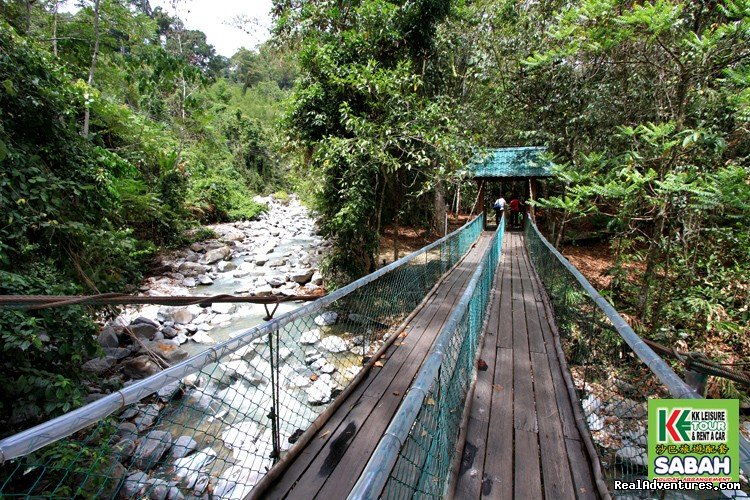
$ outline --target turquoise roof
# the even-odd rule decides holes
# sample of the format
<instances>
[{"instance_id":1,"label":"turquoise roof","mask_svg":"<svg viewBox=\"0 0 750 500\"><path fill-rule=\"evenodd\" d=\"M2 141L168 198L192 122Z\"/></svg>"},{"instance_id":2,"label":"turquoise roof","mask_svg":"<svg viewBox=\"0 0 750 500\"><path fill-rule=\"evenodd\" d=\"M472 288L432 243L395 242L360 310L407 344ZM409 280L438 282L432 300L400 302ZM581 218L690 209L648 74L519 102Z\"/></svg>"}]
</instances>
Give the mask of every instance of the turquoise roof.
<instances>
[{"instance_id":1,"label":"turquoise roof","mask_svg":"<svg viewBox=\"0 0 750 500\"><path fill-rule=\"evenodd\" d=\"M476 155L469 165L469 172L476 178L500 178L523 177L549 177L554 176L551 169L552 163L541 156L547 151L545 147L509 147L505 148L489 149Z\"/></svg>"}]
</instances>

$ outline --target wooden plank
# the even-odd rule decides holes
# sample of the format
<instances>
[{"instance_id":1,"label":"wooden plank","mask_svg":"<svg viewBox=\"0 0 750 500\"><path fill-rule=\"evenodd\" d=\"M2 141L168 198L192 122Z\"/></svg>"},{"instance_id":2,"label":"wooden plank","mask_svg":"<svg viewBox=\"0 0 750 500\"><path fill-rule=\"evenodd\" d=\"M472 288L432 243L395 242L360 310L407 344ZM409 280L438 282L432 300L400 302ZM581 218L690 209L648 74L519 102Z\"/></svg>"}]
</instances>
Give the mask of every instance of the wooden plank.
<instances>
[{"instance_id":1,"label":"wooden plank","mask_svg":"<svg viewBox=\"0 0 750 500\"><path fill-rule=\"evenodd\" d=\"M512 327L512 261L511 242L506 240L504 243L504 248L502 264L502 276L500 292L500 300L499 319L497 342L497 347L507 348L511 348L513 340Z\"/></svg>"},{"instance_id":2,"label":"wooden plank","mask_svg":"<svg viewBox=\"0 0 750 500\"><path fill-rule=\"evenodd\" d=\"M513 444L513 350L504 348L497 348L497 353L492 391L491 417L487 439L487 444L484 468L482 475L482 489L481 494L483 498L513 498L513 461L514 457Z\"/></svg>"},{"instance_id":3,"label":"wooden plank","mask_svg":"<svg viewBox=\"0 0 750 500\"><path fill-rule=\"evenodd\" d=\"M361 404L360 399L366 395L378 394L386 388L380 384L387 384L398 374L399 368L409 357L426 330L419 327L421 314L434 315L435 310L458 282L461 274L457 274L451 279L447 280L436 295L435 299L425 304L423 311L415 318L407 329L408 333L402 345L394 345L386 351L384 357L387 361L383 367L374 367L366 380L361 382L359 387L347 398L351 403L345 402L331 417L321 430L319 439L312 440L289 467L274 487L269 491L269 495L293 488L298 480L307 470L318 454L322 452L346 421L352 408ZM360 406L360 411L366 407L369 413L377 402L377 399L372 403Z\"/></svg>"},{"instance_id":4,"label":"wooden plank","mask_svg":"<svg viewBox=\"0 0 750 500\"><path fill-rule=\"evenodd\" d=\"M401 402L404 394L410 385L431 345L435 336L449 316L455 302L450 300L441 302L439 311L434 315L427 330L434 335L424 335L419 347L422 356L417 360L412 357L409 363L404 365L388 387L378 403L347 449L345 456L332 471L320 471L326 473L325 481L317 496L319 498L340 498L346 496L356 482ZM300 491L309 496L315 490L311 487L303 487ZM460 298L460 292L453 295L456 301Z\"/></svg>"},{"instance_id":5,"label":"wooden plank","mask_svg":"<svg viewBox=\"0 0 750 500\"><path fill-rule=\"evenodd\" d=\"M545 344L538 315L536 311L538 304L534 294L532 284L535 280L535 276L530 269L527 257L525 246L522 239L517 252L519 270L523 291L523 296L528 336L530 352L546 353Z\"/></svg>"},{"instance_id":6,"label":"wooden plank","mask_svg":"<svg viewBox=\"0 0 750 500\"><path fill-rule=\"evenodd\" d=\"M307 473L314 473L311 467L319 455L324 454L325 447L333 444L334 436L340 436L354 419L356 425L360 416L368 417L378 400L364 404L361 398L372 394L381 395L399 372L402 365L411 360L412 354L418 346L437 310L443 308L449 298L460 297L458 290L462 290L468 280L468 275L478 260L477 253L482 252L482 247L486 248L486 244L474 249L444 282L433 298L426 304L407 329L408 334L405 341L388 349L385 356L386 362L383 368L373 368L373 374L347 398L353 403L345 402L326 424L320 434L324 437L311 441L306 448L289 467L276 485L268 493L269 497L282 496L298 485L301 477ZM356 407L356 414L349 419L349 412ZM434 338L428 340L431 345Z\"/></svg>"},{"instance_id":7,"label":"wooden plank","mask_svg":"<svg viewBox=\"0 0 750 500\"><path fill-rule=\"evenodd\" d=\"M576 491L575 491L577 499L589 499L593 500L598 498L597 490L594 485L593 480L593 475L583 443L577 440L566 439L566 445L568 456Z\"/></svg>"},{"instance_id":8,"label":"wooden plank","mask_svg":"<svg viewBox=\"0 0 750 500\"><path fill-rule=\"evenodd\" d=\"M539 428L539 442L545 498L563 499L575 498L575 494L562 427L547 356L542 353L531 353L534 378L534 388Z\"/></svg>"},{"instance_id":9,"label":"wooden plank","mask_svg":"<svg viewBox=\"0 0 750 500\"><path fill-rule=\"evenodd\" d=\"M541 302L543 299L542 295L544 289L542 284L537 280L534 272L532 272L532 277L531 283L536 301ZM523 254L525 258L527 265L529 269L535 268L527 251L524 251ZM525 243L524 246L525 249Z\"/></svg>"},{"instance_id":10,"label":"wooden plank","mask_svg":"<svg viewBox=\"0 0 750 500\"><path fill-rule=\"evenodd\" d=\"M455 492L456 498L479 498L482 491L484 462L487 449L487 438L491 412L493 385L497 351L494 337L487 331L485 335L479 358L486 363L486 370L477 370L477 378L471 403L465 436L465 442ZM500 295L496 293L490 310L499 313ZM496 283L501 281L496 278Z\"/></svg>"},{"instance_id":11,"label":"wooden plank","mask_svg":"<svg viewBox=\"0 0 750 500\"><path fill-rule=\"evenodd\" d=\"M539 464L539 449L536 433L517 429L515 432L514 497L518 499L542 499L542 490L541 479Z\"/></svg>"},{"instance_id":12,"label":"wooden plank","mask_svg":"<svg viewBox=\"0 0 750 500\"><path fill-rule=\"evenodd\" d=\"M561 365L557 355L557 351L554 346L554 340L552 331L548 322L544 308L540 307L538 311L544 337L549 348L547 353L548 361L552 378L556 401L559 409L563 432L566 438L576 439L580 439L580 435L576 423L575 418L571 404L577 404L577 402L571 402L565 381L563 377Z\"/></svg>"},{"instance_id":13,"label":"wooden plank","mask_svg":"<svg viewBox=\"0 0 750 500\"><path fill-rule=\"evenodd\" d=\"M557 404L560 411L560 416L563 428L563 432L566 438L575 439L580 439L580 434L576 424L575 418L571 404L578 404L578 401L571 401L562 371L562 366L558 357L552 326L553 318L547 316L547 312L542 301L537 306L537 311L542 329L543 336L547 347L547 354L554 387ZM531 272L535 282L538 282L538 275L532 268ZM545 294L547 293L540 286L540 293Z\"/></svg>"},{"instance_id":14,"label":"wooden plank","mask_svg":"<svg viewBox=\"0 0 750 500\"><path fill-rule=\"evenodd\" d=\"M472 252L455 271L456 278L450 287L440 287L446 292L438 295L424 314L420 313L412 323L412 330L423 330L410 353L405 350L397 351L398 361L392 356L364 394L378 396L378 401L361 423L357 422L352 426L342 424L343 429L336 434L338 441L332 440L328 453L319 453L311 462L304 473L296 482L290 494L291 498L309 498L317 492L322 497L338 497L347 493L354 484L391 419L440 329L452 310L453 305L459 298L477 263L488 246L489 238L483 237ZM332 448L333 444L344 442L339 449Z\"/></svg>"},{"instance_id":15,"label":"wooden plank","mask_svg":"<svg viewBox=\"0 0 750 500\"><path fill-rule=\"evenodd\" d=\"M523 296L522 294L516 294L516 290L521 289L520 274L518 277L514 276L514 280L512 284L514 299L512 303L513 310L512 314L513 322L513 359L514 369L513 376L514 398L514 425L516 429L534 433L537 432L537 422L534 401L530 354ZM518 263L518 247L514 253L514 264Z\"/></svg>"}]
</instances>

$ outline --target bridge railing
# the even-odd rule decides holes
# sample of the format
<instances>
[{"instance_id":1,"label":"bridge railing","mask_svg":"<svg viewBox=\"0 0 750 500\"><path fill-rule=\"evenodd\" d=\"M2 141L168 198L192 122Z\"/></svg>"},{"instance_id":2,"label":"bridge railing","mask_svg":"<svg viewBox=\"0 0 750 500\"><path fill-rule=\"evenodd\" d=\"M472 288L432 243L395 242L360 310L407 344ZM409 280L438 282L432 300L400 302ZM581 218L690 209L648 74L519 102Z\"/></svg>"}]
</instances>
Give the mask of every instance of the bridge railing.
<instances>
[{"instance_id":1,"label":"bridge railing","mask_svg":"<svg viewBox=\"0 0 750 500\"><path fill-rule=\"evenodd\" d=\"M349 499L392 498L443 498L447 496L451 469L457 455L456 444L460 429L464 405L477 362L479 343L496 268L500 257L505 225L504 217L493 237L491 245L473 274L458 304L439 333L430 352L387 430L350 495Z\"/></svg>"},{"instance_id":2,"label":"bridge railing","mask_svg":"<svg viewBox=\"0 0 750 500\"><path fill-rule=\"evenodd\" d=\"M593 440L587 443L599 457L599 463L592 464L606 481L608 490L613 490L613 480L647 478L647 433L648 425L647 402L649 398L695 398L699 397L633 330L609 302L600 295L579 271L548 242L533 223L527 223L525 231L525 242L531 259L550 300L559 334L560 346L570 374L566 383L574 401L579 401L582 414L577 424L586 426ZM742 444L741 463L744 470L748 470L747 442Z\"/></svg>"},{"instance_id":3,"label":"bridge railing","mask_svg":"<svg viewBox=\"0 0 750 500\"><path fill-rule=\"evenodd\" d=\"M387 339L396 339L401 324L445 274L471 248L481 232L484 219L480 216L438 241L320 299L263 324L238 333L230 340L214 345L202 353L60 417L0 441L0 497L27 496L52 497L127 497L178 498L211 492L213 498L243 498L279 462L298 452L314 434L323 413L334 411L338 394L351 389L373 363Z\"/></svg>"}]
</instances>

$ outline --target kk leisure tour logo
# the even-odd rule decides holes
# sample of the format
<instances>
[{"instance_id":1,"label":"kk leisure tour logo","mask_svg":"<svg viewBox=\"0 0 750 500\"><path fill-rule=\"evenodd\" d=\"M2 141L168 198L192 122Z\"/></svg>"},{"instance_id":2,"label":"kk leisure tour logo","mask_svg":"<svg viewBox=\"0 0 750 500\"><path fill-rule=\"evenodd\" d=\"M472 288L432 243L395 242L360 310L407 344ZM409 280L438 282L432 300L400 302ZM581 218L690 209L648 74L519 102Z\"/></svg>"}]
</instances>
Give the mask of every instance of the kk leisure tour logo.
<instances>
[{"instance_id":1,"label":"kk leisure tour logo","mask_svg":"<svg viewBox=\"0 0 750 500\"><path fill-rule=\"evenodd\" d=\"M738 400L693 400L651 399L648 403L648 441L649 479L658 481L727 482L739 480L739 407Z\"/></svg>"}]
</instances>

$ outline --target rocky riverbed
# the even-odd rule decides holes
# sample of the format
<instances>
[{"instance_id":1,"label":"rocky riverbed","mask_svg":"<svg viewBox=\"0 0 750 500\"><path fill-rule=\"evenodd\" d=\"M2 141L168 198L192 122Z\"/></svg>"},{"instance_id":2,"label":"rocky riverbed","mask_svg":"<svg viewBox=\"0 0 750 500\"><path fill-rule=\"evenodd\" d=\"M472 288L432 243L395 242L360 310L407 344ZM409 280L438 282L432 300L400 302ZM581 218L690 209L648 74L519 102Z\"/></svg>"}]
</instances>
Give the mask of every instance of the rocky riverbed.
<instances>
[{"instance_id":1,"label":"rocky riverbed","mask_svg":"<svg viewBox=\"0 0 750 500\"><path fill-rule=\"evenodd\" d=\"M328 244L316 233L315 223L306 209L293 197L285 204L268 197L257 199L270 207L258 220L208 226L217 235L215 239L193 243L190 247L161 256L157 268L161 272L145 279L140 288L142 295L186 295L205 296L223 294L259 296L286 296L323 294L323 280L317 268ZM92 387L89 401L95 400L117 385L152 375L164 367L180 361L228 338L233 334L261 323L266 314L262 305L218 303L205 307L194 305L184 307L146 306L128 307L116 318L104 326L98 338L105 355L84 363L83 369L98 375L114 375L101 387ZM288 302L280 305L276 316L300 306L299 302Z\"/></svg>"},{"instance_id":2,"label":"rocky riverbed","mask_svg":"<svg viewBox=\"0 0 750 500\"><path fill-rule=\"evenodd\" d=\"M195 373L166 387L119 414L108 476L116 478L120 496L165 499L196 498L243 498L273 464L275 455L287 451L307 427L360 370L365 356L381 344L371 340L366 347L363 335L375 338L384 326L358 315L330 310L298 319L281 330L277 350L278 370L270 364L272 350L263 337ZM265 198L270 210L256 221L212 226L218 237L161 257L160 273L145 279L140 291L146 295L181 295L252 294L260 296L322 294L324 285L317 267L328 246L316 233L314 222L305 208L293 199L287 205ZM103 376L104 383L90 388L90 401L157 372L263 321L264 306L219 303L208 306L167 307L161 306L129 307L102 329L98 338L105 355L88 361L83 369ZM274 450L273 428L268 415L274 407L279 411L278 450ZM276 314L301 306L298 302L283 303Z\"/></svg>"}]
</instances>

